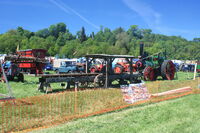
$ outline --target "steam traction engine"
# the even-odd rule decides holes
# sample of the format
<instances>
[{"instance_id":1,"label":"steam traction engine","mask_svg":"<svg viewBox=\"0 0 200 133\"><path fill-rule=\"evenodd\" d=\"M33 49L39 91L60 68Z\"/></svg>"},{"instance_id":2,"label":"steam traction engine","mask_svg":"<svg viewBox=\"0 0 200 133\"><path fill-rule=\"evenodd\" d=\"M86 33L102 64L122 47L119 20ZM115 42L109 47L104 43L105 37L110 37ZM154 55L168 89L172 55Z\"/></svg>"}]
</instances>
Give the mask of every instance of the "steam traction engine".
<instances>
[{"instance_id":1,"label":"steam traction engine","mask_svg":"<svg viewBox=\"0 0 200 133\"><path fill-rule=\"evenodd\" d=\"M174 79L175 71L175 66L171 60L166 60L166 52L162 52L154 54L155 55L148 56L148 53L144 52L143 51L144 44L140 44L140 55L139 60L132 64L133 72L137 72L136 71L142 74L143 74L144 80L148 80L152 81L157 79L158 76L161 76L163 79L168 80L172 80ZM130 72L130 64L125 60L123 61L117 62L114 67L114 71L117 75L118 74L126 72Z\"/></svg>"},{"instance_id":2,"label":"steam traction engine","mask_svg":"<svg viewBox=\"0 0 200 133\"><path fill-rule=\"evenodd\" d=\"M175 75L175 66L171 60L166 60L166 52L162 52L154 54L155 55L147 56L149 55L145 52L143 52L143 50L144 44L140 44L140 56L141 54L140 60L139 60L136 62L137 70L143 73L144 79L152 81L152 80L156 80L158 76L160 76L165 80L173 80Z\"/></svg>"}]
</instances>

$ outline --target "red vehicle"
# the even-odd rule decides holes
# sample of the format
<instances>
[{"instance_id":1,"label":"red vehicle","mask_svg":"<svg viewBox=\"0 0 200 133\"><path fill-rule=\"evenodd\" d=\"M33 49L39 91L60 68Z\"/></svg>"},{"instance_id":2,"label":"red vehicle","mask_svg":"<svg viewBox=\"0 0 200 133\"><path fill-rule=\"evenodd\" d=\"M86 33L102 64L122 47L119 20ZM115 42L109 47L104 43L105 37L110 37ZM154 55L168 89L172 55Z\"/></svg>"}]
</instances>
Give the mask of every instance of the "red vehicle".
<instances>
[{"instance_id":1,"label":"red vehicle","mask_svg":"<svg viewBox=\"0 0 200 133\"><path fill-rule=\"evenodd\" d=\"M124 72L130 72L130 63L129 65L128 61L125 61L127 60L120 58L122 59L118 59L116 64L115 65L113 71L114 69L114 73L119 74L123 73ZM136 72L136 68L137 68L136 64L134 64L132 65L133 69L133 72Z\"/></svg>"},{"instance_id":2,"label":"red vehicle","mask_svg":"<svg viewBox=\"0 0 200 133\"><path fill-rule=\"evenodd\" d=\"M94 73L105 72L105 62L102 60L96 59L98 60L95 60L89 69L91 73Z\"/></svg>"},{"instance_id":3,"label":"red vehicle","mask_svg":"<svg viewBox=\"0 0 200 133\"><path fill-rule=\"evenodd\" d=\"M27 60L25 61L21 61L18 66L20 67L23 72L27 72L33 74L41 74L43 73L43 69L45 65L45 63L38 62L36 61L31 61L33 60L27 61ZM45 59L46 54L47 50L43 49L30 49L26 50L21 50L16 52L18 56L19 55L21 57L33 57L41 59Z\"/></svg>"}]
</instances>

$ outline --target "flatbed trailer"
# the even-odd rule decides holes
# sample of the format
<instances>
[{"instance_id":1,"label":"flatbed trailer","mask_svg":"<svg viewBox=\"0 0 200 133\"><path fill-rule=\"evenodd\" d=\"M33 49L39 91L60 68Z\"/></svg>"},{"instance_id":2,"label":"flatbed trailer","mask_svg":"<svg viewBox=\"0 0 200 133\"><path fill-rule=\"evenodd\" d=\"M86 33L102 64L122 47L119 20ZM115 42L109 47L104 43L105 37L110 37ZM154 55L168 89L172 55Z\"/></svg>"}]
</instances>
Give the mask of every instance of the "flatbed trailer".
<instances>
[{"instance_id":1,"label":"flatbed trailer","mask_svg":"<svg viewBox=\"0 0 200 133\"><path fill-rule=\"evenodd\" d=\"M141 73L137 72L133 72L133 68L134 67L130 67L130 72L122 73L118 74L114 73L113 69L112 68L112 62L113 62L115 58L125 58L131 66L132 66L133 62L134 56L124 55L114 55L98 54L95 54L91 55L86 55L86 68L85 73L81 73L61 74L56 74L40 75L39 82L40 84L38 90L44 90L45 86L47 91L48 89L52 90L50 84L53 83L66 82L67 84L66 88L69 88L73 83L73 85L84 84L93 83L100 87L107 88L111 86L112 85L112 81L118 80L120 84L126 83L123 81L126 80L130 81L130 83L136 82L140 82L141 76L142 76ZM92 61L95 59L103 59L105 62L105 71L100 73L90 73L89 70L89 66L90 68Z\"/></svg>"},{"instance_id":2,"label":"flatbed trailer","mask_svg":"<svg viewBox=\"0 0 200 133\"><path fill-rule=\"evenodd\" d=\"M49 84L54 83L67 83L67 85L65 89L70 88L70 85L74 85L74 86L78 87L78 85L83 84L93 83L94 85L94 86L106 88L110 87L111 85L111 81L109 84L110 84L108 87L105 86L106 76L106 74L96 73L80 73L75 74L76 73L72 74L62 74L40 75L39 82L40 83L39 86L38 90L44 91L45 90L46 92L50 90L48 89L52 90L51 85ZM121 74L117 74L109 75L109 81L120 80L120 81L123 80L123 81L126 80L134 79L135 82L137 80L142 76L138 73L133 73L132 77L130 74L131 73L125 73Z\"/></svg>"}]
</instances>

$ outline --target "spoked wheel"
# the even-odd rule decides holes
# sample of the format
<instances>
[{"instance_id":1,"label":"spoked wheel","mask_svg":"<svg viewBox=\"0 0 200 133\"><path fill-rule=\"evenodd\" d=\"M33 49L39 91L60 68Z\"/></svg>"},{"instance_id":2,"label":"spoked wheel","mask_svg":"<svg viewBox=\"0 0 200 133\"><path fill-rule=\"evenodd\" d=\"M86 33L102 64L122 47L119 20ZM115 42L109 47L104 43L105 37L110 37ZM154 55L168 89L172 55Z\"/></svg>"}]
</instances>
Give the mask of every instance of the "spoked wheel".
<instances>
[{"instance_id":1,"label":"spoked wheel","mask_svg":"<svg viewBox=\"0 0 200 133\"><path fill-rule=\"evenodd\" d=\"M116 65L114 68L114 73L119 74L121 74L123 71L123 67L120 65Z\"/></svg>"},{"instance_id":2,"label":"spoked wheel","mask_svg":"<svg viewBox=\"0 0 200 133\"><path fill-rule=\"evenodd\" d=\"M96 87L104 87L105 83L105 79L103 75L104 74L101 74L97 75L94 79L94 83Z\"/></svg>"},{"instance_id":3,"label":"spoked wheel","mask_svg":"<svg viewBox=\"0 0 200 133\"><path fill-rule=\"evenodd\" d=\"M141 60L138 60L136 63L137 68L139 69L143 68L143 64Z\"/></svg>"},{"instance_id":4,"label":"spoked wheel","mask_svg":"<svg viewBox=\"0 0 200 133\"><path fill-rule=\"evenodd\" d=\"M148 81L152 81L155 80L155 74L154 70L151 66L147 66L147 68L146 66L143 73L144 77L144 80Z\"/></svg>"},{"instance_id":5,"label":"spoked wheel","mask_svg":"<svg viewBox=\"0 0 200 133\"><path fill-rule=\"evenodd\" d=\"M161 75L163 78L164 79L169 80L173 80L174 79L175 71L175 66L171 60L165 60L162 65L161 68Z\"/></svg>"}]
</instances>

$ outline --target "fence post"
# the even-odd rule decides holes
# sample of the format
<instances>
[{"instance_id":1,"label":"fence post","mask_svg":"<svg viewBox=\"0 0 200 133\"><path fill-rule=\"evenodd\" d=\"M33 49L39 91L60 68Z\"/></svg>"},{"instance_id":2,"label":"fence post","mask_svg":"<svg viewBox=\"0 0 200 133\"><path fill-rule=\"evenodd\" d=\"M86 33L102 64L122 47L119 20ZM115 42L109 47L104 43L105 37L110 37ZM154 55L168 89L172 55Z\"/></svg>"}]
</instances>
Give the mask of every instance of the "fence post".
<instances>
[{"instance_id":1,"label":"fence post","mask_svg":"<svg viewBox=\"0 0 200 133\"><path fill-rule=\"evenodd\" d=\"M74 94L75 92L74 97L75 95L74 100L75 100L74 103L75 101L74 106L74 112L76 116L77 112L77 94L78 88L78 84L79 83L75 82L75 89Z\"/></svg>"},{"instance_id":2,"label":"fence post","mask_svg":"<svg viewBox=\"0 0 200 133\"><path fill-rule=\"evenodd\" d=\"M1 114L2 117L2 133L4 132L4 103L2 106L2 113L1 111L2 115Z\"/></svg>"},{"instance_id":3,"label":"fence post","mask_svg":"<svg viewBox=\"0 0 200 133\"><path fill-rule=\"evenodd\" d=\"M194 74L193 80L197 79L196 78L196 75L197 63L195 63Z\"/></svg>"}]
</instances>

